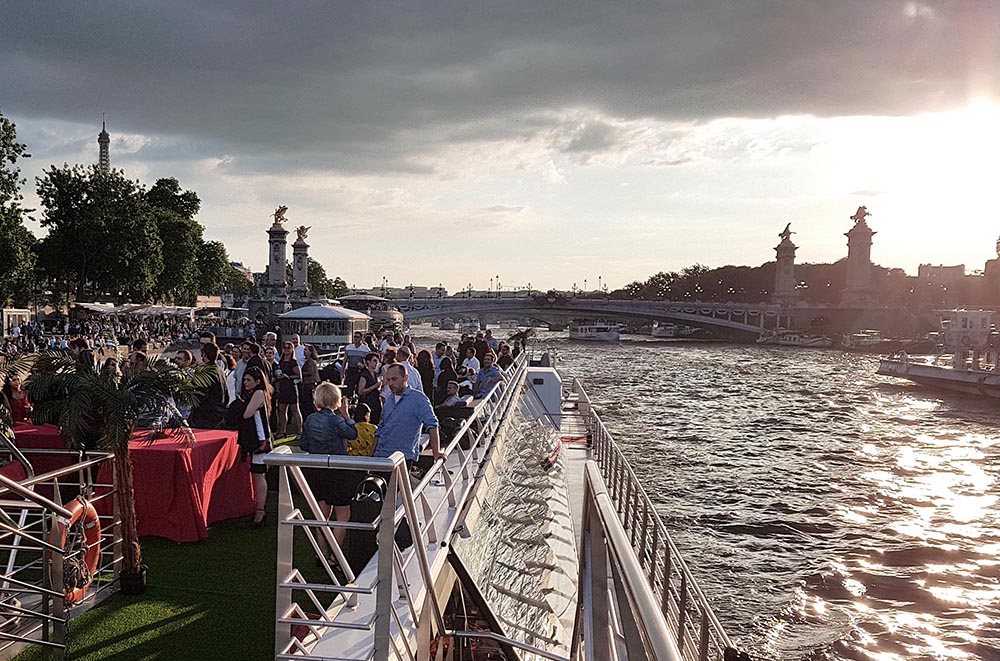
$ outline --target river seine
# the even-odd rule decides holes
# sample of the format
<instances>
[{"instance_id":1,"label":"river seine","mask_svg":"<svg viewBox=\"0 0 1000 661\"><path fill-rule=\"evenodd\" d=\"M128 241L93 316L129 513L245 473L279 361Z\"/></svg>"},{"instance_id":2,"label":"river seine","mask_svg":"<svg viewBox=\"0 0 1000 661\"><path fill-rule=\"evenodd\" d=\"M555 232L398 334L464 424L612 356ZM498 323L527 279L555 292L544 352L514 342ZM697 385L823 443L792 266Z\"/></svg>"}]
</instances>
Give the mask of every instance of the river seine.
<instances>
[{"instance_id":1,"label":"river seine","mask_svg":"<svg viewBox=\"0 0 1000 661\"><path fill-rule=\"evenodd\" d=\"M1000 659L1000 409L995 401L943 394L876 374L877 357L826 350L665 341L628 335L618 344L572 342L562 333L541 333L534 348L554 347L564 376L580 376L610 431L622 445L728 632L758 657L782 659L858 659L884 661L927 659Z\"/></svg>"}]
</instances>

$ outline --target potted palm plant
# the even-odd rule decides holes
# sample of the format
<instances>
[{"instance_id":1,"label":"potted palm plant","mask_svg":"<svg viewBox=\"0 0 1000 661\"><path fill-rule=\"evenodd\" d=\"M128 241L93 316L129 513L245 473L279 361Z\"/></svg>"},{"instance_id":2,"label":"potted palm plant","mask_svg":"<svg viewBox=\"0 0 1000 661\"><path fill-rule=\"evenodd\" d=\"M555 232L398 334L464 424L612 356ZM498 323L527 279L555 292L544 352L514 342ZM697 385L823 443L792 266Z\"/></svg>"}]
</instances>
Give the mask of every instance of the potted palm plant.
<instances>
[{"instance_id":1,"label":"potted palm plant","mask_svg":"<svg viewBox=\"0 0 1000 661\"><path fill-rule=\"evenodd\" d=\"M46 353L38 357L27 385L30 395L36 404L33 415L34 422L55 424L68 447L81 450L98 449L109 451L113 456L114 474L119 497L123 562L120 579L123 593L138 594L144 591L146 569L142 562L141 546L138 538L129 443L135 439L151 442L162 433L181 433L193 440L190 430L185 427L171 430L168 426L171 421L183 423L173 402L194 404L200 390L208 387L211 381L210 368L183 372L169 361L158 359L137 366L121 359L117 369L99 369L61 353ZM152 427L142 428L143 421L154 421Z\"/></svg>"}]
</instances>

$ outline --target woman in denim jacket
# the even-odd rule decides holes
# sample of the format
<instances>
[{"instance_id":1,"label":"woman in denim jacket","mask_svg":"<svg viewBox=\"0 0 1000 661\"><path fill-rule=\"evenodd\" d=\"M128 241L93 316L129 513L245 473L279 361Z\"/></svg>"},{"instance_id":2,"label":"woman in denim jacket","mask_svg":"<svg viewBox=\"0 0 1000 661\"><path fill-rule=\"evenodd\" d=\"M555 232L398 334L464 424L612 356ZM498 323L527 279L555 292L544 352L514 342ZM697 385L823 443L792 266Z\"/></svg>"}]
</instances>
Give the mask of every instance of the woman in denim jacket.
<instances>
[{"instance_id":1,"label":"woman in denim jacket","mask_svg":"<svg viewBox=\"0 0 1000 661\"><path fill-rule=\"evenodd\" d=\"M328 382L318 384L313 393L313 401L317 411L306 419L299 442L300 449L310 454L347 455L347 441L358 438L354 420L348 414L346 398L342 397L338 387ZM323 513L328 519L332 510L337 521L348 521L350 517L350 506L358 484L363 477L361 472L340 469L310 468L303 471L313 493L320 502ZM346 530L342 528L334 528L334 534L338 544L342 544Z\"/></svg>"}]
</instances>

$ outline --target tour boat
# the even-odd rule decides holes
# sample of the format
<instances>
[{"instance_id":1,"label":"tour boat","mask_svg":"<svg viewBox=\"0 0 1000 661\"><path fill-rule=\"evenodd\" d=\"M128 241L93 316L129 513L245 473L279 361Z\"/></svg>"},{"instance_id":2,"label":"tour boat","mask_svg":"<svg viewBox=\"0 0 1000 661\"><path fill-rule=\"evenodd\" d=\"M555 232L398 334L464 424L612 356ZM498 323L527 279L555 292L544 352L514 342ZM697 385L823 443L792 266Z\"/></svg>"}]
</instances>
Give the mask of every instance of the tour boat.
<instances>
[{"instance_id":1,"label":"tour boat","mask_svg":"<svg viewBox=\"0 0 1000 661\"><path fill-rule=\"evenodd\" d=\"M444 319L440 320L439 325L440 330L446 330L448 331L455 330L456 326L455 321L449 317L445 317Z\"/></svg>"},{"instance_id":2,"label":"tour boat","mask_svg":"<svg viewBox=\"0 0 1000 661\"><path fill-rule=\"evenodd\" d=\"M481 330L480 321L473 319L466 319L461 322L460 332L463 334L474 335Z\"/></svg>"},{"instance_id":3,"label":"tour boat","mask_svg":"<svg viewBox=\"0 0 1000 661\"><path fill-rule=\"evenodd\" d=\"M371 317L370 326L371 330L379 333L388 330L394 332L400 332L403 327L404 317L397 307L389 305L389 300L378 296L363 294L356 294L342 297L339 300L344 307L364 313Z\"/></svg>"},{"instance_id":4,"label":"tour boat","mask_svg":"<svg viewBox=\"0 0 1000 661\"><path fill-rule=\"evenodd\" d=\"M670 537L659 514L577 380L565 384L548 352L534 359L523 354L503 374L503 382L471 408L465 422L441 439L445 458L421 457L424 473L413 473L400 453L384 458L305 454L282 445L263 459L277 470L279 485L275 638L274 659L588 659L718 660L743 658L726 633ZM369 471L376 476L361 483L356 502L369 503L370 519L341 522L326 517L302 470ZM336 528L347 528L347 544L342 548L331 533ZM321 537L334 554L330 559L316 537Z\"/></svg>"},{"instance_id":5,"label":"tour boat","mask_svg":"<svg viewBox=\"0 0 1000 661\"><path fill-rule=\"evenodd\" d=\"M765 331L757 340L758 344L804 347L812 347L821 348L830 347L834 344L831 339L825 336L818 336L802 331L780 329L773 331Z\"/></svg>"},{"instance_id":6,"label":"tour boat","mask_svg":"<svg viewBox=\"0 0 1000 661\"><path fill-rule=\"evenodd\" d=\"M941 342L940 351L934 356L922 358L909 355L904 352L880 360L878 374L906 379L925 386L966 394L1000 398L1000 339L993 331L993 311L948 310L939 312L942 330L938 337Z\"/></svg>"},{"instance_id":7,"label":"tour boat","mask_svg":"<svg viewBox=\"0 0 1000 661\"><path fill-rule=\"evenodd\" d=\"M592 322L588 323L576 324L569 327L569 339L574 340L616 342L620 340L620 332L617 324L604 322Z\"/></svg>"},{"instance_id":8,"label":"tour boat","mask_svg":"<svg viewBox=\"0 0 1000 661\"><path fill-rule=\"evenodd\" d=\"M321 353L334 351L350 343L354 332L367 332L370 327L370 319L368 315L345 307L318 302L284 313L277 318L283 335L287 337L297 333L303 343L313 345Z\"/></svg>"}]
</instances>

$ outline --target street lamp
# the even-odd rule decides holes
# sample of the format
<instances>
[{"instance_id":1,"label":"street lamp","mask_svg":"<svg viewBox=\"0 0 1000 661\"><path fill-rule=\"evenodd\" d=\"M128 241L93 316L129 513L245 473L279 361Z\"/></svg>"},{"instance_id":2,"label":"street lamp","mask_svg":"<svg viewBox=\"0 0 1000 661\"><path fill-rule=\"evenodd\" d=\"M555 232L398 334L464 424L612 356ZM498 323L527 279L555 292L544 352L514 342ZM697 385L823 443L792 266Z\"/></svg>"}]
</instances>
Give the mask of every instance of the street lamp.
<instances>
[{"instance_id":1,"label":"street lamp","mask_svg":"<svg viewBox=\"0 0 1000 661\"><path fill-rule=\"evenodd\" d=\"M496 286L497 298L500 298L500 289L501 291L500 282L500 278L498 274L495 276L496 282Z\"/></svg>"}]
</instances>

